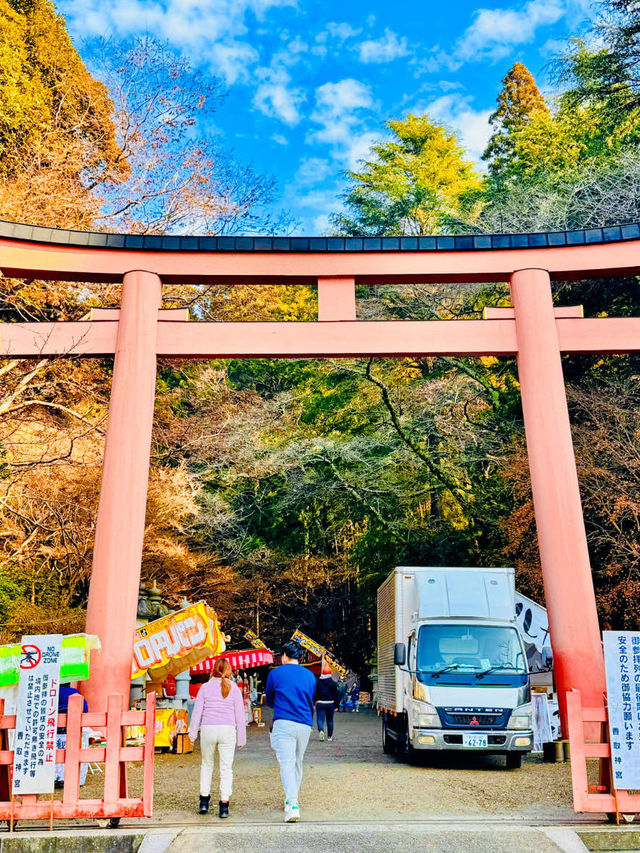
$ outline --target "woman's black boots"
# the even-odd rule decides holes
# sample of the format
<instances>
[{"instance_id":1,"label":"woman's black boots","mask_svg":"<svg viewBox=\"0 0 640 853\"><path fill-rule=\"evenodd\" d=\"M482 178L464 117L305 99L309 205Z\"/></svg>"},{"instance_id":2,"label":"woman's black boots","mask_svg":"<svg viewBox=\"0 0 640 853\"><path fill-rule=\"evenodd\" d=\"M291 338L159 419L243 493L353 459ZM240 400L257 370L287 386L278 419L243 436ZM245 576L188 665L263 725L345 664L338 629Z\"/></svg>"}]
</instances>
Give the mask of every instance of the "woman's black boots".
<instances>
[{"instance_id":1,"label":"woman's black boots","mask_svg":"<svg viewBox=\"0 0 640 853\"><path fill-rule=\"evenodd\" d=\"M219 801L219 818L229 818L229 802Z\"/></svg>"},{"instance_id":2,"label":"woman's black boots","mask_svg":"<svg viewBox=\"0 0 640 853\"><path fill-rule=\"evenodd\" d=\"M209 812L210 800L210 796L204 796L200 795L199 802L199 814L206 814Z\"/></svg>"}]
</instances>

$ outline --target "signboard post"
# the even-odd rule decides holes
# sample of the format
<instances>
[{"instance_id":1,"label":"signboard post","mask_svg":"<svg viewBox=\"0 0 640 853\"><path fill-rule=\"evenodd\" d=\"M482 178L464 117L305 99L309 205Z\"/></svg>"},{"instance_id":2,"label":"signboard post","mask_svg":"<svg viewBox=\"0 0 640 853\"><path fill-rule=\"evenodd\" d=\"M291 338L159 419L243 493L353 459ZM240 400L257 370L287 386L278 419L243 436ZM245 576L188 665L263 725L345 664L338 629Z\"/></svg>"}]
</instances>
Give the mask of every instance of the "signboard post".
<instances>
[{"instance_id":1,"label":"signboard post","mask_svg":"<svg viewBox=\"0 0 640 853\"><path fill-rule=\"evenodd\" d=\"M15 737L12 792L15 795L52 793L54 789L58 706L59 696L62 635L35 635L22 637Z\"/></svg>"},{"instance_id":2,"label":"signboard post","mask_svg":"<svg viewBox=\"0 0 640 853\"><path fill-rule=\"evenodd\" d=\"M608 703L609 732L611 749L612 775L613 787L619 790L640 789L640 632L604 631L603 635Z\"/></svg>"}]
</instances>

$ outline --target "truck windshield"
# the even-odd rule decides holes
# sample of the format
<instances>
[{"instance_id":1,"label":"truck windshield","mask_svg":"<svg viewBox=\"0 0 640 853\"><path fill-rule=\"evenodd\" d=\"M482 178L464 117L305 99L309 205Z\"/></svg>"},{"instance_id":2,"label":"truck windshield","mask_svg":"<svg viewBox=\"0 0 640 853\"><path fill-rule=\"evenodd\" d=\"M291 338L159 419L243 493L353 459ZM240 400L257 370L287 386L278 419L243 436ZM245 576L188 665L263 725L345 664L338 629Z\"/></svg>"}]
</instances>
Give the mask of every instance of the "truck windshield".
<instances>
[{"instance_id":1,"label":"truck windshield","mask_svg":"<svg viewBox=\"0 0 640 853\"><path fill-rule=\"evenodd\" d=\"M519 634L515 627L507 627L469 624L470 625L423 625L419 630L417 656L417 669L426 674L452 673L478 675L489 672L515 675L527 674L526 663Z\"/></svg>"}]
</instances>

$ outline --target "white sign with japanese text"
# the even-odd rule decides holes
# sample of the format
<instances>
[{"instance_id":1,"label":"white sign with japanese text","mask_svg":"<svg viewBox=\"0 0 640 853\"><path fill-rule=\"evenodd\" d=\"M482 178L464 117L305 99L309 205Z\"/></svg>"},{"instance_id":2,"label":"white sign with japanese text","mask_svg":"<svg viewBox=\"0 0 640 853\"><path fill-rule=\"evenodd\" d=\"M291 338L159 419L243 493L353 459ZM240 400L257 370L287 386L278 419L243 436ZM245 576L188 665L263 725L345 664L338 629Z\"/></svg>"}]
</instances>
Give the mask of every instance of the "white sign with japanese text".
<instances>
[{"instance_id":1,"label":"white sign with japanese text","mask_svg":"<svg viewBox=\"0 0 640 853\"><path fill-rule=\"evenodd\" d=\"M54 789L58 703L59 699L62 635L23 636L22 644L14 750L13 781L12 791L14 795L25 794L51 793Z\"/></svg>"},{"instance_id":2,"label":"white sign with japanese text","mask_svg":"<svg viewBox=\"0 0 640 853\"><path fill-rule=\"evenodd\" d=\"M609 729L611 748L613 782L616 789L628 790L640 788L640 632L628 632L604 631L603 635L608 703Z\"/></svg>"}]
</instances>

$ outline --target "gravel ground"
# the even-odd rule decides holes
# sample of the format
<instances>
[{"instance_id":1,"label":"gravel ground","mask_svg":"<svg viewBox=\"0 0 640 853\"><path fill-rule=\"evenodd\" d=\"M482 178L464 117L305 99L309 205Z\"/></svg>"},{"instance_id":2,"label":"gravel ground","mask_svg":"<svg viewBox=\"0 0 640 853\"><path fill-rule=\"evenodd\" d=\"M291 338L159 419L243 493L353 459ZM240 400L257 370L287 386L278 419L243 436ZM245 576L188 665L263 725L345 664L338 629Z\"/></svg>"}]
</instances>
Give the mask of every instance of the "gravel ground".
<instances>
[{"instance_id":1,"label":"gravel ground","mask_svg":"<svg viewBox=\"0 0 640 853\"><path fill-rule=\"evenodd\" d=\"M383 754L380 744L380 719L369 713L336 715L335 742L319 742L315 729L306 754L304 779L301 794L301 810L306 820L352 821L408 819L417 820L452 815L474 818L505 816L526 821L569 820L576 818L572 809L570 769L568 764L546 764L537 756L525 759L521 770L506 771L502 757L443 754L426 766L411 767ZM269 747L268 723L264 728L249 727L247 746L236 753L234 792L231 809L233 818L246 821L281 822L282 792L277 764ZM200 750L197 745L194 753L186 756L158 755L156 759L154 822L183 822L201 819L197 813ZM217 799L217 774L214 774L212 801Z\"/></svg>"}]
</instances>

